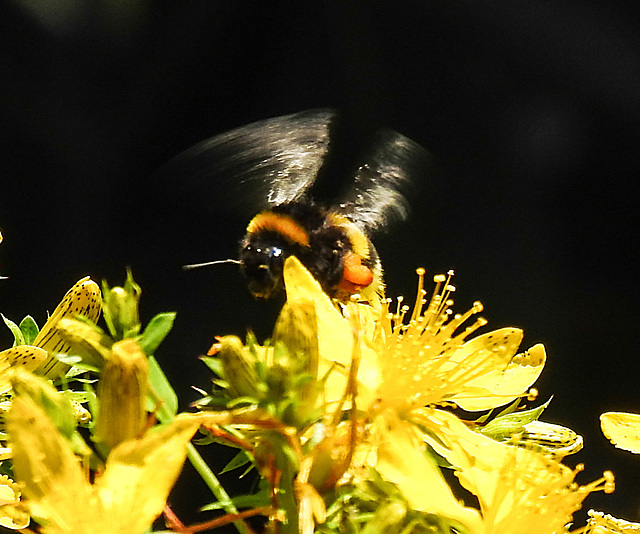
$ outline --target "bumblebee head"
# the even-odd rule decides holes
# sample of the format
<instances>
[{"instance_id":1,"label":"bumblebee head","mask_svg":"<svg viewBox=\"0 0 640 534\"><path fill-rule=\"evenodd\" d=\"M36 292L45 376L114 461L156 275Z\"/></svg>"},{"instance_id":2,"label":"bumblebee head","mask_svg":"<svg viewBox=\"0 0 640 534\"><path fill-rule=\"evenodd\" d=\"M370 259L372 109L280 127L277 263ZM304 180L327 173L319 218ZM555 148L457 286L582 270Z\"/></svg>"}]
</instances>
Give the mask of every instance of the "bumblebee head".
<instances>
[{"instance_id":1,"label":"bumblebee head","mask_svg":"<svg viewBox=\"0 0 640 534\"><path fill-rule=\"evenodd\" d=\"M288 255L285 248L286 245L279 240L274 240L273 237L257 234L253 234L246 237L243 241L239 256L242 271L247 283L248 288L254 297L262 299L270 298L283 289L283 271L284 261Z\"/></svg>"}]
</instances>

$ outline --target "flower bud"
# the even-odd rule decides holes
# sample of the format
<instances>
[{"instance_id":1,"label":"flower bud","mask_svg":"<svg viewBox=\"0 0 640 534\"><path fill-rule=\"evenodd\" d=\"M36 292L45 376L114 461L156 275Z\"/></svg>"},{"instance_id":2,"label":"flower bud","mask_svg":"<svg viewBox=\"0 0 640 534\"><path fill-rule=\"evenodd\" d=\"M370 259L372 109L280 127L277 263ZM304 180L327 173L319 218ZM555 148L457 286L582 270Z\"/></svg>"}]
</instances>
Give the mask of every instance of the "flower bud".
<instances>
[{"instance_id":1,"label":"flower bud","mask_svg":"<svg viewBox=\"0 0 640 534\"><path fill-rule=\"evenodd\" d=\"M318 379L319 346L318 331L318 321L314 302L311 298L298 297L287 300L280 313L273 332L274 362L269 374L271 384L279 380L283 398L288 397L296 401L288 404L288 408L282 415L284 421L294 426L304 425L313 415L322 386ZM275 388L270 384L270 390Z\"/></svg>"},{"instance_id":2,"label":"flower bud","mask_svg":"<svg viewBox=\"0 0 640 534\"><path fill-rule=\"evenodd\" d=\"M224 336L219 339L219 345L217 354L222 363L223 375L228 385L227 390L231 397L258 397L258 390L257 386L258 378L256 370L256 359L250 349L246 347L238 337L234 336Z\"/></svg>"},{"instance_id":3,"label":"flower bud","mask_svg":"<svg viewBox=\"0 0 640 534\"><path fill-rule=\"evenodd\" d=\"M134 339L125 339L114 344L101 376L98 387L99 412L96 421L94 436L96 441L104 443L108 449L112 449L121 442L138 437L144 430L147 419L147 413L145 408L148 385L148 378L149 372L147 358Z\"/></svg>"},{"instance_id":4,"label":"flower bud","mask_svg":"<svg viewBox=\"0 0 640 534\"><path fill-rule=\"evenodd\" d=\"M107 284L103 282L104 304L104 317L111 333L116 339L123 339L127 337L133 337L139 333L141 326L138 313L138 305L141 294L141 288L133 279L131 272L127 270L127 278L123 287L118 287L109 288Z\"/></svg>"},{"instance_id":5,"label":"flower bud","mask_svg":"<svg viewBox=\"0 0 640 534\"><path fill-rule=\"evenodd\" d=\"M291 363L293 372L304 372L316 379L318 364L318 335L317 320L314 303L311 299L303 298L289 299L284 305L280 313L273 332L273 341L276 346L280 341L287 349L289 356L293 361Z\"/></svg>"}]
</instances>

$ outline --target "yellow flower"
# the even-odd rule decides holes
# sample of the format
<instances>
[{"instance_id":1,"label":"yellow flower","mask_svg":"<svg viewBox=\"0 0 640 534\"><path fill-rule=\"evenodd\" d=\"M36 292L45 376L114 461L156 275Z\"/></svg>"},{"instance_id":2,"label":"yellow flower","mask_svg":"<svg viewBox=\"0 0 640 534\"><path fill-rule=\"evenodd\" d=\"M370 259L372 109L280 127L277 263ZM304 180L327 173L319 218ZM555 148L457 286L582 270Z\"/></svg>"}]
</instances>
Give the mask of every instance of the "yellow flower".
<instances>
[{"instance_id":1,"label":"yellow flower","mask_svg":"<svg viewBox=\"0 0 640 534\"><path fill-rule=\"evenodd\" d=\"M545 362L545 353L542 345L537 345L527 352L516 355L523 333L518 328L505 328L485 333L467 341L469 335L487 322L480 317L469 326L464 326L468 319L484 309L478 301L464 314L455 315L450 311L453 303L450 297L455 288L449 283L453 273L434 277L436 285L428 304L424 298L423 282L424 270L419 269L418 297L408 322L404 319L410 310L398 303L398 310L390 313L387 301L374 336L369 341L378 353L381 381L378 387L378 395L382 404L404 413L418 407L450 401L469 411L483 410L503 405L523 395L540 374Z\"/></svg>"},{"instance_id":2,"label":"yellow flower","mask_svg":"<svg viewBox=\"0 0 640 534\"><path fill-rule=\"evenodd\" d=\"M450 294L456 289L450 284L451 273L434 277L436 287L430 300L425 308L423 284L424 270L418 269L419 285L417 302L407 324L405 320L409 310L399 298L398 311L391 312L387 300L379 310L353 302L344 305L342 315L313 278L294 256L285 262L284 276L288 299L306 298L314 300L317 314L320 359L319 370L320 376L332 366L336 372L330 377L325 391L328 399L335 400L343 396L347 370L356 347L360 361L358 375L358 406L364 409L376 403L378 408L390 407L402 413L424 406L452 401L467 411L483 410L503 405L524 394L542 372L546 358L544 348L540 343L524 353L516 354L523 335L519 328L506 328L486 333L467 341L469 335L487 322L481 318L463 328L465 322L483 309L478 301L463 315L452 315Z\"/></svg>"},{"instance_id":3,"label":"yellow flower","mask_svg":"<svg viewBox=\"0 0 640 534\"><path fill-rule=\"evenodd\" d=\"M571 469L550 457L528 448L505 445L472 431L454 415L441 410L425 409L413 418L418 420L429 444L457 469L456 474L464 487L478 497L483 518L482 529L476 532L484 534L550 534L562 532L589 493L599 490L609 493L613 491L613 475L607 471L600 479L581 487L573 481L582 466Z\"/></svg>"},{"instance_id":4,"label":"yellow flower","mask_svg":"<svg viewBox=\"0 0 640 534\"><path fill-rule=\"evenodd\" d=\"M185 414L176 418L172 423L137 440L125 441L112 450L108 457L105 469L92 484L88 481L84 469L54 425L41 408L29 398L19 395L14 400L8 419L8 428L13 450L13 462L16 478L21 484L31 515L43 524L41 530L42 534L107 534L122 533L133 534L145 532L162 510L168 494L178 475L186 458L186 446L200 424L200 416Z\"/></svg>"},{"instance_id":5,"label":"yellow flower","mask_svg":"<svg viewBox=\"0 0 640 534\"><path fill-rule=\"evenodd\" d=\"M572 470L551 458L524 446L506 445L473 431L453 414L432 407L439 404L453 403L470 412L501 406L524 395L542 371L546 358L544 347L538 344L522 354L517 352L524 333L518 328L505 328L468 338L487 321L481 318L466 326L470 319L483 309L479 302L464 314L453 315L450 276L435 276L436 287L430 300L424 299L423 270L418 270L420 280L417 302L412 312L400 300L396 311L389 310L389 300L383 303L380 310L353 302L342 305L340 312L294 257L286 261L284 273L288 299L306 298L315 301L318 325L319 351L319 369L333 367L338 371L328 380L327 399L336 400L344 397L347 370L352 358L359 359L357 406L369 413L369 439L357 442L351 474L357 473L357 465L374 467L384 479L397 485L412 508L456 521L475 534L539 534L561 532L588 493L598 489L612 490L612 475L581 487L573 481L579 469ZM434 462L425 452L425 441L453 466L462 485L479 499L480 511L468 507L457 500Z\"/></svg>"},{"instance_id":6,"label":"yellow flower","mask_svg":"<svg viewBox=\"0 0 640 534\"><path fill-rule=\"evenodd\" d=\"M16 530L25 528L29 523L29 517L20 501L20 492L15 482L5 475L0 475L0 526L11 529Z\"/></svg>"}]
</instances>

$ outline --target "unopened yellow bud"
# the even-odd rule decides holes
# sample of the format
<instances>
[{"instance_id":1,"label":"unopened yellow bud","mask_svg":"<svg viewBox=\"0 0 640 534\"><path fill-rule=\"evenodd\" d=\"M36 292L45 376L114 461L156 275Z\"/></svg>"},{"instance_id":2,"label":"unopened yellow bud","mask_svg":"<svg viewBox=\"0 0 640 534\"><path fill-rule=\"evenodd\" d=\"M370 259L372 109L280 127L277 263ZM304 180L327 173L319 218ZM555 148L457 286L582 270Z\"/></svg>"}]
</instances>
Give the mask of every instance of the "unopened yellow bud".
<instances>
[{"instance_id":1,"label":"unopened yellow bud","mask_svg":"<svg viewBox=\"0 0 640 534\"><path fill-rule=\"evenodd\" d=\"M289 355L293 360L292 365L297 368L290 370L296 372L305 372L314 378L317 374L318 364L318 335L317 318L314 303L311 299L301 298L287 300L280 313L273 332L273 344L280 342L287 348Z\"/></svg>"},{"instance_id":2,"label":"unopened yellow bud","mask_svg":"<svg viewBox=\"0 0 640 534\"><path fill-rule=\"evenodd\" d=\"M218 339L220 341L217 354L222 363L224 378L228 384L227 391L231 397L256 397L258 393L257 385L258 379L255 365L256 359L249 348L245 347L241 340L235 336L225 336Z\"/></svg>"},{"instance_id":3,"label":"unopened yellow bud","mask_svg":"<svg viewBox=\"0 0 640 534\"><path fill-rule=\"evenodd\" d=\"M134 339L126 339L114 344L101 376L98 388L99 411L97 416L94 436L96 441L104 443L109 450L124 441L134 439L142 433L146 425L147 417L145 406L148 387L148 376L149 372L147 358Z\"/></svg>"},{"instance_id":4,"label":"unopened yellow bud","mask_svg":"<svg viewBox=\"0 0 640 534\"><path fill-rule=\"evenodd\" d=\"M105 282L103 285L104 303L104 309L103 314L112 335L118 339L135 336L139 332L141 325L139 318L138 309L139 300L141 295L141 288L133 279L131 272L127 271L127 278L123 287L117 287L109 288Z\"/></svg>"}]
</instances>

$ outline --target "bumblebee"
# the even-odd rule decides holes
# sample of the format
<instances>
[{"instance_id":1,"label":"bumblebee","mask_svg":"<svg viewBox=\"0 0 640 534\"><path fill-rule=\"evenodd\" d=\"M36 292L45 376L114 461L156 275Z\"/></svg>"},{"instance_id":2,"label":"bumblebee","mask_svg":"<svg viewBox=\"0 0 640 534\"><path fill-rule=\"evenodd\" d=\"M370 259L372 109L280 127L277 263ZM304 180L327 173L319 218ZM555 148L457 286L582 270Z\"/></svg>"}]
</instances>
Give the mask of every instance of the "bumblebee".
<instances>
[{"instance_id":1,"label":"bumblebee","mask_svg":"<svg viewBox=\"0 0 640 534\"><path fill-rule=\"evenodd\" d=\"M252 296L262 299L271 298L283 289L282 273L285 259L294 254L315 277L329 296L342 300L356 293L369 302L380 298L384 293L381 263L369 236L393 219L404 219L408 213L408 206L402 192L411 177L424 171L429 159L425 150L409 139L393 131L379 132L354 174L351 184L337 202L328 208L312 200L308 190L324 170L336 113L331 110L311 110L256 122L216 136L195 146L175 158L171 164L184 169L189 166L196 183L203 184L202 194L206 195L206 183L213 179L218 181L218 190L233 190L235 196L262 209L250 220L240 244L238 260L222 260L239 263ZM200 266L220 262L209 262L186 267Z\"/></svg>"},{"instance_id":2,"label":"bumblebee","mask_svg":"<svg viewBox=\"0 0 640 534\"><path fill-rule=\"evenodd\" d=\"M370 300L374 294L383 295L382 270L378 256L371 242L361 229L344 215L323 208L310 201L291 201L259 213L250 221L240 247L239 260L249 289L254 296L260 298L269 298L282 289L282 273L284 261L289 255L295 255L307 268L318 281L329 296L344 299L355 293L361 293L366 300Z\"/></svg>"}]
</instances>

